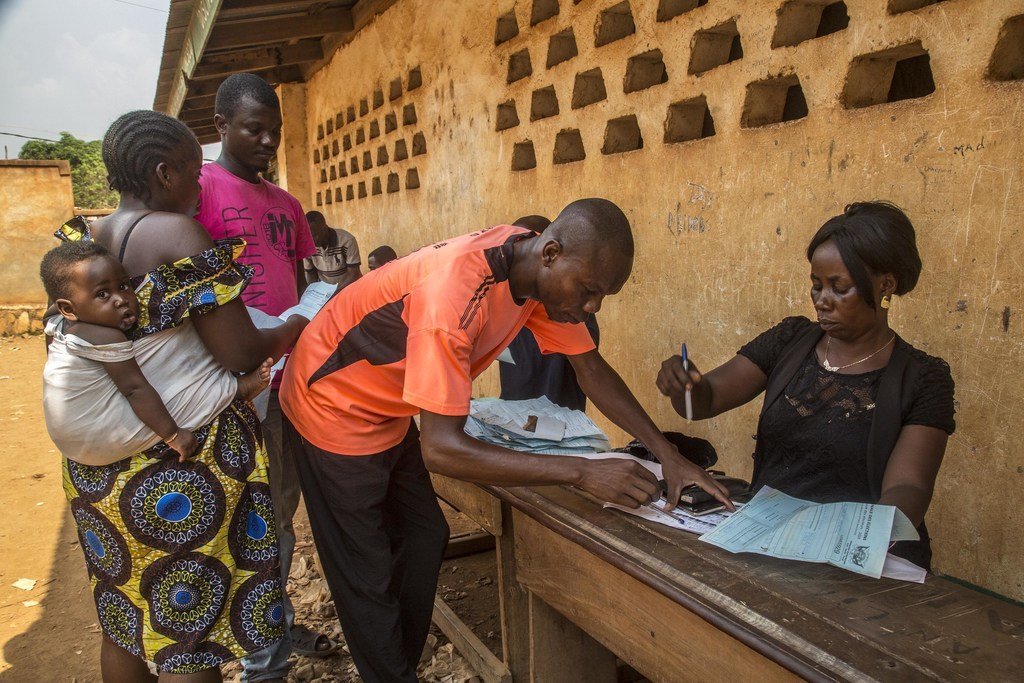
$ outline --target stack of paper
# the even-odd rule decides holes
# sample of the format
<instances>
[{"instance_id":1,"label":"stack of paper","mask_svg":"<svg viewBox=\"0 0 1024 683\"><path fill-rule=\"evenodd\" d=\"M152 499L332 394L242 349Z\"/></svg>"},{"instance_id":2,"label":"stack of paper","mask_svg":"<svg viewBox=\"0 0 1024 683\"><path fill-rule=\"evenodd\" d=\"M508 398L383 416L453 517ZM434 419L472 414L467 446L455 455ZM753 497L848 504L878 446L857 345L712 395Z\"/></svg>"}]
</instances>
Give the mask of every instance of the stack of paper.
<instances>
[{"instance_id":1,"label":"stack of paper","mask_svg":"<svg viewBox=\"0 0 1024 683\"><path fill-rule=\"evenodd\" d=\"M524 452L560 455L577 455L610 450L610 445L606 436L585 413L558 406L545 397L519 401L505 401L493 398L486 398L472 401L470 414L465 427L466 433L481 441Z\"/></svg>"},{"instance_id":2,"label":"stack of paper","mask_svg":"<svg viewBox=\"0 0 1024 683\"><path fill-rule=\"evenodd\" d=\"M699 539L732 552L750 552L786 559L825 563L875 578L885 576L919 582L924 581L924 570L886 552L892 542L902 540L917 540L919 536L909 519L895 506L846 502L821 504L792 497L765 486L739 511Z\"/></svg>"}]
</instances>

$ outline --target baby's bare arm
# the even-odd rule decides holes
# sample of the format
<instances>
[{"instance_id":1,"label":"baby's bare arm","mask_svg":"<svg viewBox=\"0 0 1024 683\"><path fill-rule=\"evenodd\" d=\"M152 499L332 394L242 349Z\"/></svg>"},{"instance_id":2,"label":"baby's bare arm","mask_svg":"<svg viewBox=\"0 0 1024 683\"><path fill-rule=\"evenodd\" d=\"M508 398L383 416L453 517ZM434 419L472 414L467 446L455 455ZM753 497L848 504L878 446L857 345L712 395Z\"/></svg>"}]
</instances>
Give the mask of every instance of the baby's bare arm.
<instances>
[{"instance_id":1,"label":"baby's bare arm","mask_svg":"<svg viewBox=\"0 0 1024 683\"><path fill-rule=\"evenodd\" d=\"M121 343L127 341L127 337L120 329L88 323L80 321L73 321L69 320L65 322L64 329L65 333L74 335L94 345L103 345Z\"/></svg>"}]
</instances>

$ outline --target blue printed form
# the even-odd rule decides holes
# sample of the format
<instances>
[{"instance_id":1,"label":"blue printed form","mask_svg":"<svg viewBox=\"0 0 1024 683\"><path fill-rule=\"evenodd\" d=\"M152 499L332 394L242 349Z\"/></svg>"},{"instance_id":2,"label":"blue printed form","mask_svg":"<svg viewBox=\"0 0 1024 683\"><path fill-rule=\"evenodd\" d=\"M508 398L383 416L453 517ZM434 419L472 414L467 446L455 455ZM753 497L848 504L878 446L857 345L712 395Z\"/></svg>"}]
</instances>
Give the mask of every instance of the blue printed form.
<instances>
[{"instance_id":1,"label":"blue printed form","mask_svg":"<svg viewBox=\"0 0 1024 683\"><path fill-rule=\"evenodd\" d=\"M786 559L825 563L875 578L882 576L890 543L901 540L917 540L919 536L909 519L894 506L845 502L821 504L796 498L765 486L740 510L709 532L702 535L699 539L735 553L748 552Z\"/></svg>"}]
</instances>

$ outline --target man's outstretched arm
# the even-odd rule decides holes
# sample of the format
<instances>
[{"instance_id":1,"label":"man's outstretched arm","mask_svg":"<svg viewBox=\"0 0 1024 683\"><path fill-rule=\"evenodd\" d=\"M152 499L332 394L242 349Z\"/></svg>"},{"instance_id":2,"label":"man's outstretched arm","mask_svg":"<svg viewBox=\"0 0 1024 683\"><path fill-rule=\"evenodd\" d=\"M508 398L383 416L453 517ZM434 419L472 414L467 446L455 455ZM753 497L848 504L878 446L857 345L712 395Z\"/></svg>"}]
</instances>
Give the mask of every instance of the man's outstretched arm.
<instances>
[{"instance_id":1,"label":"man's outstretched arm","mask_svg":"<svg viewBox=\"0 0 1024 683\"><path fill-rule=\"evenodd\" d=\"M687 485L696 484L733 510L727 490L710 477L705 471L685 458L663 435L618 374L605 360L596 349L586 353L569 356L581 388L599 410L615 424L645 444L662 464L667 488L668 510L676 506L682 489Z\"/></svg>"},{"instance_id":2,"label":"man's outstretched arm","mask_svg":"<svg viewBox=\"0 0 1024 683\"><path fill-rule=\"evenodd\" d=\"M634 508L657 498L659 485L653 475L638 463L626 459L590 460L573 457L529 454L499 447L476 440L463 432L467 416L451 416L421 411L421 446L425 465L430 471L470 482L503 486L522 486L564 484L576 486L602 500Z\"/></svg>"}]
</instances>

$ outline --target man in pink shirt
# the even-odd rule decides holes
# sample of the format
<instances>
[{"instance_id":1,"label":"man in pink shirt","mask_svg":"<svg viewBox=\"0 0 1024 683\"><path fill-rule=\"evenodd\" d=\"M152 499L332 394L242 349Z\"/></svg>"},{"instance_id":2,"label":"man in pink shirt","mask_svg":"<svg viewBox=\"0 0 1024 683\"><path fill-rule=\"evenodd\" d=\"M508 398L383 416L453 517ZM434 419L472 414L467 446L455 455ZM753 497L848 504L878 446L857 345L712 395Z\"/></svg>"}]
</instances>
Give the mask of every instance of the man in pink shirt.
<instances>
[{"instance_id":1,"label":"man in pink shirt","mask_svg":"<svg viewBox=\"0 0 1024 683\"><path fill-rule=\"evenodd\" d=\"M222 152L216 162L204 165L200 175L201 195L197 218L214 239L241 238L247 242L240 260L254 268L254 275L241 295L245 304L275 317L298 302L300 283L304 283L302 260L317 252L301 204L292 195L262 178L280 143L282 119L277 95L269 84L253 74L237 74L227 77L217 91L214 122L221 136ZM267 414L262 426L269 459L269 478L275 513L283 582L286 587L295 541L292 519L298 505L300 492L293 454L281 444L281 415L276 386L271 391ZM294 641L300 654L330 654L336 647L329 639L293 625L294 613L286 593L283 608L292 637L243 659L245 681L284 680L289 669L288 658Z\"/></svg>"}]
</instances>

